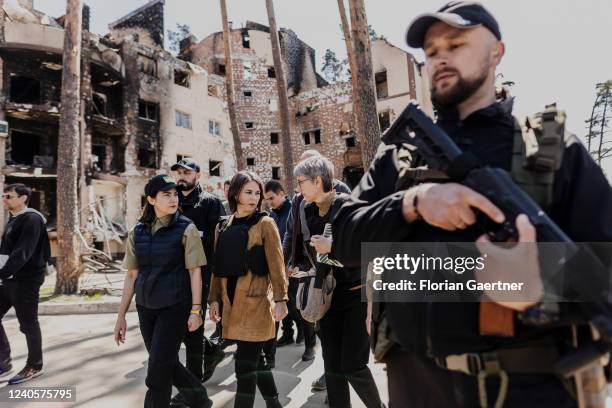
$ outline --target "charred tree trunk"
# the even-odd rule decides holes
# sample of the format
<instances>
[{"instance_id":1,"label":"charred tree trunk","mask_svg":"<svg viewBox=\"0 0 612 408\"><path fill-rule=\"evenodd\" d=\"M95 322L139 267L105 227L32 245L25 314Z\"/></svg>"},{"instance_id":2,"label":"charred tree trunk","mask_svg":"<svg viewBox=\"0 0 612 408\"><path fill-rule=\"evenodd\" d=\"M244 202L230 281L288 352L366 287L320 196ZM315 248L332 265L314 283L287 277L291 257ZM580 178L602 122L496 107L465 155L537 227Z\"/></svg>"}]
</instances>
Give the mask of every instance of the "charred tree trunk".
<instances>
[{"instance_id":1,"label":"charred tree trunk","mask_svg":"<svg viewBox=\"0 0 612 408\"><path fill-rule=\"evenodd\" d=\"M284 190L292 193L294 184L292 175L293 165L293 157L291 140L289 111L286 80L281 53L280 41L275 17L273 0L266 0L266 4L269 23L272 50L279 100L279 110L281 117L282 148L283 152L284 182L286 190Z\"/></svg>"},{"instance_id":2,"label":"charred tree trunk","mask_svg":"<svg viewBox=\"0 0 612 408\"><path fill-rule=\"evenodd\" d=\"M71 294L77 291L80 272L80 245L78 236L79 226L77 181L78 177L80 136L80 93L82 22L82 0L67 0L67 7L65 29L60 117L58 144L57 186L57 203L58 266L57 280L55 290L55 294Z\"/></svg>"},{"instance_id":3,"label":"charred tree trunk","mask_svg":"<svg viewBox=\"0 0 612 408\"><path fill-rule=\"evenodd\" d=\"M610 99L607 91L603 98L604 105L600 128L599 137L599 142L597 154L597 163L600 167L603 158L602 149L604 142L605 131L607 126L607 119L606 114L607 116L608 103Z\"/></svg>"},{"instance_id":4,"label":"charred tree trunk","mask_svg":"<svg viewBox=\"0 0 612 408\"><path fill-rule=\"evenodd\" d=\"M377 112L377 103L372 62L370 38L365 10L364 0L349 0L351 24L351 34L355 64L355 71L351 74L354 93L353 106L356 123L357 139L361 141L361 150L364 169L368 168L374 157L381 140L381 134Z\"/></svg>"},{"instance_id":5,"label":"charred tree trunk","mask_svg":"<svg viewBox=\"0 0 612 408\"><path fill-rule=\"evenodd\" d=\"M246 166L242 146L237 119L234 95L234 83L231 44L231 34L228 22L226 0L220 0L221 13L222 17L223 35L225 62L226 90L230 122L230 126L233 138L237 167L238 171L244 170Z\"/></svg>"},{"instance_id":6,"label":"charred tree trunk","mask_svg":"<svg viewBox=\"0 0 612 408\"><path fill-rule=\"evenodd\" d=\"M354 86L356 79L354 78L356 74L355 59L352 41L351 30L347 16L345 7L344 0L337 0L338 6L344 38L347 51L347 58L349 62L349 67L351 75L352 91L352 97L353 101L357 100L359 96L357 92L357 88ZM360 123L357 118L354 107L352 111L353 123L353 131L355 135L360 135L364 133L358 128ZM361 136L354 138L357 140L361 140Z\"/></svg>"}]
</instances>

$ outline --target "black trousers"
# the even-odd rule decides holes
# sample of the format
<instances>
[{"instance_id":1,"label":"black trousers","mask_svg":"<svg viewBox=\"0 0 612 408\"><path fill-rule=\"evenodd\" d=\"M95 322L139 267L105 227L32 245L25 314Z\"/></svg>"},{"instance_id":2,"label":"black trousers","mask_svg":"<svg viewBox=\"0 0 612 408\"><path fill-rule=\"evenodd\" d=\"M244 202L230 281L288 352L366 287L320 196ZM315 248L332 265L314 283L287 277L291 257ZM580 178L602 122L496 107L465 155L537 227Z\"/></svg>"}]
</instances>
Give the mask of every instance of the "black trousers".
<instances>
[{"instance_id":1,"label":"black trousers","mask_svg":"<svg viewBox=\"0 0 612 408\"><path fill-rule=\"evenodd\" d=\"M28 349L28 356L26 365L38 369L42 368L43 364L42 347L42 339L38 316L39 293L40 287L44 281L44 277L34 279L21 281L5 280L0 287L0 319L2 318L11 307L14 307L19 324L20 331L25 335ZM10 360L11 356L11 351L9 342L5 331L0 320L0 362Z\"/></svg>"},{"instance_id":2,"label":"black trousers","mask_svg":"<svg viewBox=\"0 0 612 408\"><path fill-rule=\"evenodd\" d=\"M209 400L206 390L199 380L180 363L178 356L180 345L183 339L191 305L191 299L177 304L160 309L150 309L137 305L140 327L146 348L149 353L147 376L145 381L148 388L145 399L144 407L168 408L171 398L172 386L173 384L185 398L189 406L194 407L204 406Z\"/></svg>"},{"instance_id":3,"label":"black trousers","mask_svg":"<svg viewBox=\"0 0 612 408\"><path fill-rule=\"evenodd\" d=\"M298 333L302 332L304 336L305 347L309 348L316 346L316 337L314 324L304 320L296 305L296 299L299 282L298 278L289 278L288 293L288 314L283 321L283 335L287 334L293 336L292 322L296 322L297 331ZM288 328L286 330L286 319L290 319L287 324Z\"/></svg>"},{"instance_id":4,"label":"black trousers","mask_svg":"<svg viewBox=\"0 0 612 408\"><path fill-rule=\"evenodd\" d=\"M197 330L192 332L186 331L183 341L186 349L186 368L197 378L202 379L203 375L203 358L204 354L209 355L214 354L216 346L212 344L209 339L204 336L204 324ZM202 310L203 316L206 316L206 301L210 292L211 272L207 269L203 267L202 274L203 289L202 292Z\"/></svg>"},{"instance_id":5,"label":"black trousers","mask_svg":"<svg viewBox=\"0 0 612 408\"><path fill-rule=\"evenodd\" d=\"M237 381L237 389L234 408L252 408L254 404L256 388L259 388L264 400L269 400L278 396L278 392L274 380L272 372L266 362L262 352L263 348L265 342L257 342L237 341L237 350L235 356L235 369Z\"/></svg>"},{"instance_id":6,"label":"black trousers","mask_svg":"<svg viewBox=\"0 0 612 408\"><path fill-rule=\"evenodd\" d=\"M432 359L403 350L396 346L386 354L389 397L389 408L417 407L430 408L476 407L480 406L477 380L475 376L470 376L460 372L451 371L438 367ZM543 407L550 407L575 408L577 404L559 379L552 375L516 375L510 374L509 379L507 396L503 404L504 408ZM499 391L499 378L492 378L487 380L486 387L488 406L493 406Z\"/></svg>"},{"instance_id":7,"label":"black trousers","mask_svg":"<svg viewBox=\"0 0 612 408\"><path fill-rule=\"evenodd\" d=\"M276 322L275 323L275 337L265 342L263 348L263 352L266 358L267 359L271 358L274 359L275 357L277 345L277 339L279 328L280 325L278 321Z\"/></svg>"},{"instance_id":8,"label":"black trousers","mask_svg":"<svg viewBox=\"0 0 612 408\"><path fill-rule=\"evenodd\" d=\"M370 349L369 337L366 328L367 304L361 301L359 290L349 291L348 287L355 286L338 284L334 292L330 309L320 321L320 333L329 403L330 408L350 408L350 399L349 382L367 408L380 408L382 404L376 384L367 364L369 359Z\"/></svg>"}]
</instances>

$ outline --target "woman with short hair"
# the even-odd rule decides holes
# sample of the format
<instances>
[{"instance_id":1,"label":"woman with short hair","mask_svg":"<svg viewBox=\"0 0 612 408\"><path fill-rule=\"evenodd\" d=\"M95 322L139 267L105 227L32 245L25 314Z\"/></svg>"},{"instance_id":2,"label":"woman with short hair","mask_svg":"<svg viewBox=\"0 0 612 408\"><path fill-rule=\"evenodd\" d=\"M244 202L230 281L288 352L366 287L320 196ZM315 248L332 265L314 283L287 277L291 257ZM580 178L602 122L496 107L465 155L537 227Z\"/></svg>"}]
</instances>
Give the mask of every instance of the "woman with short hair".
<instances>
[{"instance_id":1,"label":"woman with short hair","mask_svg":"<svg viewBox=\"0 0 612 408\"><path fill-rule=\"evenodd\" d=\"M302 257L307 257L320 278L332 273L336 283L333 293L330 308L319 322L329 405L333 408L350 408L350 394L348 384L352 386L367 408L379 408L383 406L375 382L367 365L370 353L369 336L366 329L367 304L361 301L361 272L359 268L343 267L332 261L325 263L317 261L317 254L328 254L331 250L331 239L325 231L330 229L331 220L349 196L345 194L337 194L333 188L334 167L329 159L319 156L315 156L301 162L295 167L294 172L299 190L307 202L304 209L308 231L302 230L300 235L304 241Z\"/></svg>"}]
</instances>

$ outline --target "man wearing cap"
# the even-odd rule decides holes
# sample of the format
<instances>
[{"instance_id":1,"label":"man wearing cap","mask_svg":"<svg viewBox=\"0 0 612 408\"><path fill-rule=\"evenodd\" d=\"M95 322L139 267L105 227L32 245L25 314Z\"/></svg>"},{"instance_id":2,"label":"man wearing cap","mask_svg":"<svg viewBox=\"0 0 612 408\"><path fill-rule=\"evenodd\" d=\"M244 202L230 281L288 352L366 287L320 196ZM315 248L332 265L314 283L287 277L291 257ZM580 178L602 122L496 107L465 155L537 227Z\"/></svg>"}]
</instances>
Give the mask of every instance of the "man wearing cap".
<instances>
[{"instance_id":1,"label":"man wearing cap","mask_svg":"<svg viewBox=\"0 0 612 408\"><path fill-rule=\"evenodd\" d=\"M170 168L175 173L180 192L179 197L179 205L183 215L192 220L197 228L209 263L202 268L203 299L207 299L211 280L211 262L213 258L214 232L216 225L225 212L220 200L213 195L203 190L199 182L201 176L200 167L192 158L184 158ZM193 332L187 332L184 339L186 350L186 366L193 374L204 382L211 377L217 364L223 359L225 353L204 337L204 326ZM180 403L180 394L173 399L173 403ZM204 373L201 369L204 364Z\"/></svg>"},{"instance_id":2,"label":"man wearing cap","mask_svg":"<svg viewBox=\"0 0 612 408\"><path fill-rule=\"evenodd\" d=\"M568 328L529 326L518 319L518 313L540 307L534 300L522 304L492 303L513 317L514 332L495 335L482 334L478 302L450 303L375 303L372 333L376 356L387 364L390 407L499 407L576 407L574 382L558 377L548 356L562 353L572 339ZM516 121L512 115L512 100L497 100L495 89L496 69L504 55L505 48L498 22L481 4L472 2L451 2L436 12L422 15L413 20L407 31L407 45L425 50L427 72L431 82L431 96L437 115L437 125L453 138L462 150L471 153L482 164L511 171ZM330 257L350 266L359 264L361 242L475 242L483 233L476 223L475 210L481 211L497 222L504 221L504 214L485 197L473 190L454 182L420 182L413 178L406 188L397 188L404 157L413 168L418 164L409 162L419 150L403 145L388 145L379 152L353 194L353 201L344 205L331 225L334 237ZM557 225L575 242L612 242L612 191L601 170L594 162L582 144L570 136L559 145L564 154L559 168L555 171L551 202L544 209ZM537 239L535 230L524 214L509 222L516 223L520 242ZM512 356L512 368L502 356Z\"/></svg>"}]
</instances>

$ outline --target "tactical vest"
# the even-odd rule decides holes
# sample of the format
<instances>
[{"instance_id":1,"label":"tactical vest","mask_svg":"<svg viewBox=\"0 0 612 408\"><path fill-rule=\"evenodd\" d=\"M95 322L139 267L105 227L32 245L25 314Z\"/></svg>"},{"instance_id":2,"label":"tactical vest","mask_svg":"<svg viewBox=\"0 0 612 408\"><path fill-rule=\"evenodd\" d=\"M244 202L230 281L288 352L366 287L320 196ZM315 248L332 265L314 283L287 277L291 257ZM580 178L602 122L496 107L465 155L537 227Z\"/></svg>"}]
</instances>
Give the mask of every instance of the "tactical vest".
<instances>
[{"instance_id":1,"label":"tactical vest","mask_svg":"<svg viewBox=\"0 0 612 408\"><path fill-rule=\"evenodd\" d=\"M186 268L183 241L184 231L192 221L177 212L168 225L159 229L156 233L152 235L150 225L141 221L134 227L134 236L135 252L138 263L138 274L135 284L136 303L150 309L159 309L176 304L191 296L190 277Z\"/></svg>"},{"instance_id":2,"label":"tactical vest","mask_svg":"<svg viewBox=\"0 0 612 408\"><path fill-rule=\"evenodd\" d=\"M560 168L565 148L578 140L576 136L565 131L565 112L557 110L556 104L547 105L545 110L528 117L523 124L515 117L514 122L512 162L510 174L515 183L523 189L541 208L545 209L552 203L555 172ZM397 154L399 175L395 190L404 190L421 183L428 182L446 182L449 178L444 172L427 168L425 161L411 145L403 145Z\"/></svg>"}]
</instances>

